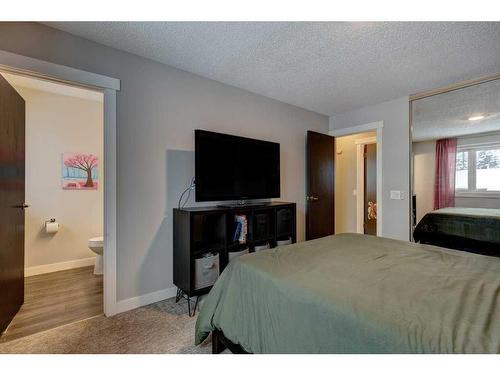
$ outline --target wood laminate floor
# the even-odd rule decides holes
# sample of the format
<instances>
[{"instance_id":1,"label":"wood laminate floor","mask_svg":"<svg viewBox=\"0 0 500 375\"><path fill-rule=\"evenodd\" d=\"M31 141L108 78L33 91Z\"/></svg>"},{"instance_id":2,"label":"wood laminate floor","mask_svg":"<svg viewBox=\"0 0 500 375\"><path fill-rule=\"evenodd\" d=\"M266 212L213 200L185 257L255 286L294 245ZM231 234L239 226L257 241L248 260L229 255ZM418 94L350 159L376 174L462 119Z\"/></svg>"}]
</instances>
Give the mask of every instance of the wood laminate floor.
<instances>
[{"instance_id":1,"label":"wood laminate floor","mask_svg":"<svg viewBox=\"0 0 500 375\"><path fill-rule=\"evenodd\" d=\"M27 277L25 279L25 302L7 329L0 338L0 343L12 340L99 315L103 314L103 277L94 275L92 266Z\"/></svg>"}]
</instances>

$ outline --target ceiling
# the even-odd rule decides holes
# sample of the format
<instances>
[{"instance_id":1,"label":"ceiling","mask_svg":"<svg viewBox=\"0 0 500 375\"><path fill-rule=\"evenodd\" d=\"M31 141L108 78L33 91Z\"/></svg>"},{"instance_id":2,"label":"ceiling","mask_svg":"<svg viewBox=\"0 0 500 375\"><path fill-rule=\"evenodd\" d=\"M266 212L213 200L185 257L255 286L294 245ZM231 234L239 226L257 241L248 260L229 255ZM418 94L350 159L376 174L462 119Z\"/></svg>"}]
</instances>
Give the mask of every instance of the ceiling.
<instances>
[{"instance_id":1,"label":"ceiling","mask_svg":"<svg viewBox=\"0 0 500 375\"><path fill-rule=\"evenodd\" d=\"M500 23L390 22L357 23L345 22L145 22L49 22L45 24L91 40L259 94L327 115L339 113L489 74L500 72Z\"/></svg>"},{"instance_id":2,"label":"ceiling","mask_svg":"<svg viewBox=\"0 0 500 375\"><path fill-rule=\"evenodd\" d=\"M483 133L488 132L500 131L500 79L477 85L414 101L412 105L412 121L413 141L437 140L441 138L456 137ZM484 115L484 119L469 121L470 117Z\"/></svg>"},{"instance_id":3,"label":"ceiling","mask_svg":"<svg viewBox=\"0 0 500 375\"><path fill-rule=\"evenodd\" d=\"M0 72L1 75L15 88L27 88L59 95L75 97L77 98L94 101L103 102L103 94L100 92L92 90L49 81L10 73Z\"/></svg>"}]
</instances>

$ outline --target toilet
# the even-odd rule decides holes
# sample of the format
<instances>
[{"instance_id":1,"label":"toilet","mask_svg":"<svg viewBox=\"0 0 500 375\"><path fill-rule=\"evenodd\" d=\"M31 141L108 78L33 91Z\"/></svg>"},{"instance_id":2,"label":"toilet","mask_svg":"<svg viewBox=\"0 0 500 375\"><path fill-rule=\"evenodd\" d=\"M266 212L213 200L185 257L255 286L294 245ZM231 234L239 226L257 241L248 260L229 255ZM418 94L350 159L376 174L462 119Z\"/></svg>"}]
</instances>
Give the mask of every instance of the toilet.
<instances>
[{"instance_id":1,"label":"toilet","mask_svg":"<svg viewBox=\"0 0 500 375\"><path fill-rule=\"evenodd\" d=\"M90 238L88 241L88 245L89 249L93 251L96 255L94 271L95 276L96 275L102 275L103 273L103 261L104 241L103 236L99 236L99 237Z\"/></svg>"}]
</instances>

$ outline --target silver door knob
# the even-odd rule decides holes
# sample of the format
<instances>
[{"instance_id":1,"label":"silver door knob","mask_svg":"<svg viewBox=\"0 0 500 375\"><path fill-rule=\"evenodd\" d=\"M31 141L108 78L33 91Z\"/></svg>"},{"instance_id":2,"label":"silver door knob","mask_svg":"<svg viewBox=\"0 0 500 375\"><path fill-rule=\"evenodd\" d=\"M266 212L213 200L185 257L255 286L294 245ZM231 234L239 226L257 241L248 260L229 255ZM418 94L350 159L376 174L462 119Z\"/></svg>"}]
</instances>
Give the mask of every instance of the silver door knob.
<instances>
[{"instance_id":1,"label":"silver door knob","mask_svg":"<svg viewBox=\"0 0 500 375\"><path fill-rule=\"evenodd\" d=\"M319 199L319 198L312 196L306 196L306 200L309 201L318 201Z\"/></svg>"}]
</instances>

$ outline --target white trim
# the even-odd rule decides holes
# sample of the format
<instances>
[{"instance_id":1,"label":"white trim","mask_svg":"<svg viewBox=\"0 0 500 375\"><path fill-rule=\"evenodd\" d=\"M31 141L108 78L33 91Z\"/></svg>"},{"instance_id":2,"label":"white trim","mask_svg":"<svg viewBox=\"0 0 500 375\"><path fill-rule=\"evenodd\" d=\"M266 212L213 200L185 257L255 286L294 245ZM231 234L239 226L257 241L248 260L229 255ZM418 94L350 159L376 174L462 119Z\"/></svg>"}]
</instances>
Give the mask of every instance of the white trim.
<instances>
[{"instance_id":1,"label":"white trim","mask_svg":"<svg viewBox=\"0 0 500 375\"><path fill-rule=\"evenodd\" d=\"M111 89L104 90L104 106L105 110L104 115L104 154L104 228L104 247L105 249L103 258L104 266L104 312L106 316L111 316L115 314L117 299L117 192L117 146L116 115L116 91Z\"/></svg>"},{"instance_id":2,"label":"white trim","mask_svg":"<svg viewBox=\"0 0 500 375\"><path fill-rule=\"evenodd\" d=\"M29 267L25 268L25 277L54 272L65 270L73 269L82 267L93 266L95 263L95 257L96 256L92 257L63 262L42 265Z\"/></svg>"},{"instance_id":3,"label":"white trim","mask_svg":"<svg viewBox=\"0 0 500 375\"><path fill-rule=\"evenodd\" d=\"M383 127L383 121L376 121L378 122L374 122L365 124L338 129L334 129L329 131L329 135L334 136L342 136L356 134L375 130L382 129Z\"/></svg>"},{"instance_id":4,"label":"white trim","mask_svg":"<svg viewBox=\"0 0 500 375\"><path fill-rule=\"evenodd\" d=\"M15 73L26 74L40 78L45 78L52 81L66 82L91 87L105 89L120 90L120 80L115 78L105 76L73 68L20 55L5 51L0 50L0 69Z\"/></svg>"},{"instance_id":5,"label":"white trim","mask_svg":"<svg viewBox=\"0 0 500 375\"><path fill-rule=\"evenodd\" d=\"M357 140L356 139L355 143L357 147L356 152L356 165L357 169L356 188L356 225L357 233L364 233L364 168L364 146L367 144L373 144L377 142L377 137L371 137Z\"/></svg>"},{"instance_id":6,"label":"white trim","mask_svg":"<svg viewBox=\"0 0 500 375\"><path fill-rule=\"evenodd\" d=\"M117 313L117 283L116 278L117 256L117 214L116 197L117 177L116 162L117 154L116 131L116 90L120 90L120 80L105 76L16 54L0 50L0 69L15 73L36 77L63 83L83 86L104 92L104 165L105 169L104 186L104 239L105 243L104 260L104 312L107 317Z\"/></svg>"},{"instance_id":7,"label":"white trim","mask_svg":"<svg viewBox=\"0 0 500 375\"><path fill-rule=\"evenodd\" d=\"M115 313L119 313L123 312L143 306L174 297L176 296L177 288L175 287L165 289L161 290L147 294L142 295L124 300L118 301L116 308Z\"/></svg>"},{"instance_id":8,"label":"white trim","mask_svg":"<svg viewBox=\"0 0 500 375\"><path fill-rule=\"evenodd\" d=\"M382 121L382 126L377 129L377 151L376 149L377 157L377 218L377 236L383 236L383 219L382 221L383 195L382 185L383 179L383 165L382 160L383 140L382 133L383 127Z\"/></svg>"},{"instance_id":9,"label":"white trim","mask_svg":"<svg viewBox=\"0 0 500 375\"><path fill-rule=\"evenodd\" d=\"M377 156L377 236L383 236L383 193L382 189L383 169L382 151L383 147L383 120L339 129L330 130L329 135L338 137L341 136L351 135L361 133L372 131L376 130Z\"/></svg>"},{"instance_id":10,"label":"white trim","mask_svg":"<svg viewBox=\"0 0 500 375\"><path fill-rule=\"evenodd\" d=\"M496 149L500 146L500 142L496 141L497 142L480 142L467 144L457 145L457 152L471 150L483 149L486 150L492 149Z\"/></svg>"},{"instance_id":11,"label":"white trim","mask_svg":"<svg viewBox=\"0 0 500 375\"><path fill-rule=\"evenodd\" d=\"M455 195L456 198L482 198L499 199L500 197L500 191L485 191L477 190L473 191L465 190L459 189L461 190L456 190Z\"/></svg>"},{"instance_id":12,"label":"white trim","mask_svg":"<svg viewBox=\"0 0 500 375\"><path fill-rule=\"evenodd\" d=\"M363 145L376 143L377 140L375 135L374 137L372 137L361 139L355 140L354 144L355 143L357 145Z\"/></svg>"}]
</instances>

